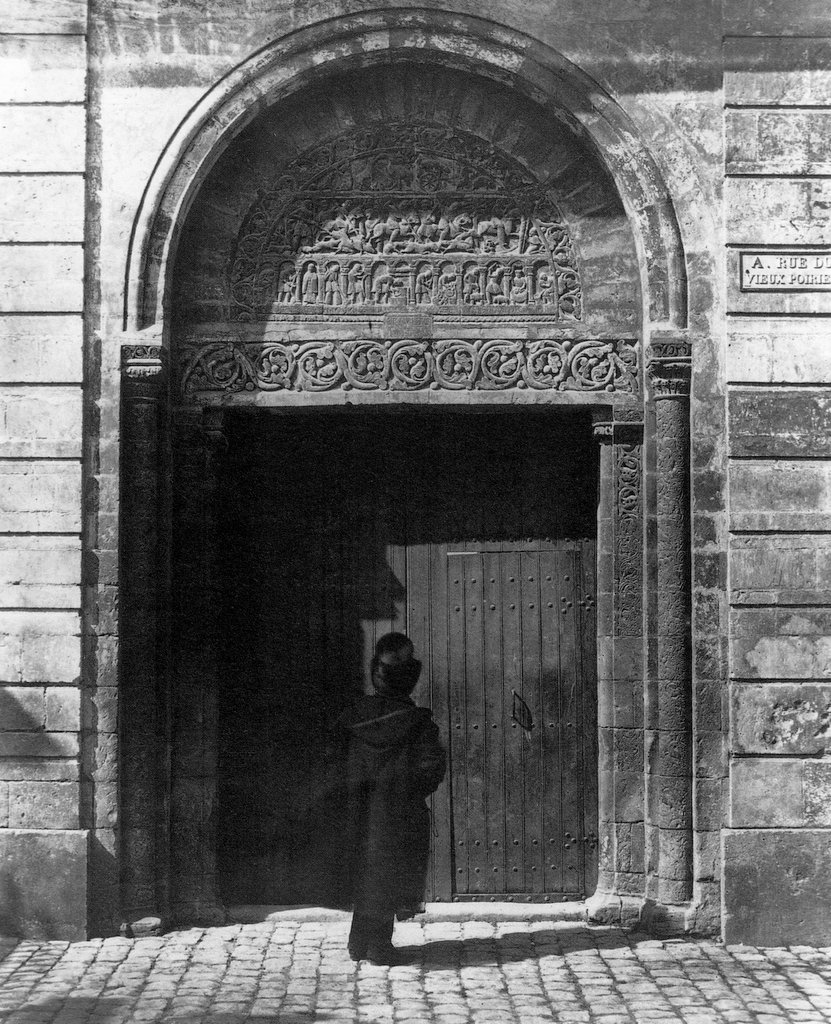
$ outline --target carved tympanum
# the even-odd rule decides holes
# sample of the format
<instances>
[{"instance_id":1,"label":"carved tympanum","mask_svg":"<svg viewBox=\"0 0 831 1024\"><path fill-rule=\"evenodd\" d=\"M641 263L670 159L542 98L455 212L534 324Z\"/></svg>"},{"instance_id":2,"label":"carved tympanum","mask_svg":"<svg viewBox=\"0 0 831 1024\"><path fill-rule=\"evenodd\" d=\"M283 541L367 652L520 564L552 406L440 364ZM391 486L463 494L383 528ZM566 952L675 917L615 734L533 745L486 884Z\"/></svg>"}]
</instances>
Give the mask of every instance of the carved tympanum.
<instances>
[{"instance_id":1,"label":"carved tympanum","mask_svg":"<svg viewBox=\"0 0 831 1024\"><path fill-rule=\"evenodd\" d=\"M430 308L440 312L523 313L536 310L555 320L581 320L581 290L573 246L551 193L515 162L471 134L438 126L391 123L361 131L350 130L307 150L290 164L251 208L242 225L230 269L231 316L238 321L257 321L271 316L370 312L396 307Z\"/></svg>"}]
</instances>

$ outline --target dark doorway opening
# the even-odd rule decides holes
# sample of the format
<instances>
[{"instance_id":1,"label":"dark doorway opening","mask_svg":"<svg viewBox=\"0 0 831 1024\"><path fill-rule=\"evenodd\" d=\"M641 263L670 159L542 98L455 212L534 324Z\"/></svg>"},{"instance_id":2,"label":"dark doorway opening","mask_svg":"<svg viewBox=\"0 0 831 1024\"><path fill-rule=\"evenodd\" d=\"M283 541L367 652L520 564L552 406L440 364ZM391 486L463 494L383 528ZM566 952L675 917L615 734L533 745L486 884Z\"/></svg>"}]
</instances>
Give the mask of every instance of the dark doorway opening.
<instances>
[{"instance_id":1,"label":"dark doorway opening","mask_svg":"<svg viewBox=\"0 0 831 1024\"><path fill-rule=\"evenodd\" d=\"M443 412L364 412L345 410L266 416L240 413L229 417L229 445L218 506L225 652L219 703L218 762L218 867L222 897L227 904L344 903L339 841L308 800L322 779L327 728L351 698L364 689L375 639L392 628L409 632L426 667L414 699L432 707L450 755L449 776L433 800L434 840L427 894L432 898L550 900L580 897L593 890L596 872L596 674L594 605L598 462L587 415L577 411Z\"/></svg>"}]
</instances>

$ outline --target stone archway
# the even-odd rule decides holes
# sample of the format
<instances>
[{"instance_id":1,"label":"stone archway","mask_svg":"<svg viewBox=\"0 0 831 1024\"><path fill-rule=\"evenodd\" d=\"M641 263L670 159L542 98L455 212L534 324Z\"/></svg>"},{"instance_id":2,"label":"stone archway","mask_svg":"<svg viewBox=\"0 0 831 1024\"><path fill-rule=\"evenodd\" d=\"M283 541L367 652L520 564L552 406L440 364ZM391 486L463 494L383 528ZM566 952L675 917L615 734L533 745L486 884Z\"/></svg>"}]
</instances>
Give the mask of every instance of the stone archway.
<instances>
[{"instance_id":1,"label":"stone archway","mask_svg":"<svg viewBox=\"0 0 831 1024\"><path fill-rule=\"evenodd\" d=\"M536 117L539 83L513 91L487 77L458 73L443 44L428 49L428 59L452 65L440 74L458 84L457 105L422 126L422 131L462 132L517 176L513 188L533 192L533 205L514 218L516 231L533 221L542 257L512 251L494 223L493 251L443 252L459 301L439 301L441 266L434 268L429 292L418 293L420 267L411 254L384 248L395 240L388 235L367 262L354 247L354 229L337 223L329 205L316 211L317 241L353 235L345 253L308 259L323 289L329 263L332 271L328 300L305 288L272 223L257 241L259 257L240 270L240 259L232 258L226 293L211 290L210 250L238 253L261 218L294 223L269 196L285 194L237 159L271 116L283 120L280 140L304 154L337 137L318 110L311 127L300 122L293 137L292 102L297 110L332 91L332 76L293 101L275 102L245 131L237 131L261 106L241 106L245 86L227 98L228 140L209 144L219 117L189 144L190 156L172 169L148 229L135 325L156 324L161 340L124 348L125 487L135 494L142 481L157 479L159 422L154 385L171 344L173 486L179 490L178 557L199 565L192 587L180 600L191 602L204 626L185 640L173 665L155 639L154 612L165 588L126 611L123 669L126 680L138 666L160 665L155 686L125 687L125 708L140 708L146 730L130 727L122 736L124 902L128 919L161 910L182 918L217 919L211 738L216 703L206 696L215 682L217 655L205 638L216 634L212 512L218 453L222 453L222 407L290 406L299 404L430 403L518 406L542 404L590 407L602 443L598 579L600 736L600 882L593 906L596 914L620 917L654 899L662 908L684 908L691 896L688 513L685 518L688 345L678 333L654 338L648 369L658 403L655 440L658 459L657 511L647 509L649 489L645 486L643 309L652 323L683 323L683 266L663 196L640 227L623 214L620 175L615 183L583 130L564 113ZM161 551L153 533L126 526L123 565L126 578L150 579L165 556L172 523L163 518ZM658 582L677 595L662 608L653 637L643 637L645 575L652 571L644 554L645 535L657 554ZM167 734L173 775L165 782L142 769L141 752ZM232 180L248 201L229 218L217 212L216 194L232 166L248 169ZM512 129L503 150L493 140L503 128L485 110L518 108L527 112ZM363 297L348 314L350 265L373 265ZM178 246L207 287L191 306L193 273L174 275L168 263ZM576 73L567 88L572 119L588 118L586 83ZM479 280L481 299L498 279L506 302L465 301L466 273ZM626 171L628 202L650 177L635 159ZM645 739L638 706L646 700L650 772L637 771ZM513 294L504 284L505 266L521 266L525 281ZM262 92L273 58L262 59L251 85ZM393 77L420 74L407 60L382 73ZM607 140L621 122L601 103ZM575 168L555 143L567 140L581 158ZM155 833L156 806L168 808L166 826ZM527 61L539 80L551 78L543 62ZM387 290L373 276L382 261L389 279ZM549 274L557 301L545 303L544 286ZM469 94L487 94L477 115ZM350 73L356 81L374 74L372 67ZM551 259L552 240L562 243L560 259ZM194 173L193 155L203 152L204 166ZM366 220L383 223L377 210L364 211ZM552 86L555 103L564 103L563 88ZM489 182L491 199L508 196ZM436 152L422 141L412 153ZM648 261L638 259L645 244L652 250ZM309 187L290 193L308 201ZM330 187L327 203L344 196ZM657 531L644 531L654 513ZM229 303L213 318L205 311ZM178 896L167 897L167 877Z\"/></svg>"}]
</instances>

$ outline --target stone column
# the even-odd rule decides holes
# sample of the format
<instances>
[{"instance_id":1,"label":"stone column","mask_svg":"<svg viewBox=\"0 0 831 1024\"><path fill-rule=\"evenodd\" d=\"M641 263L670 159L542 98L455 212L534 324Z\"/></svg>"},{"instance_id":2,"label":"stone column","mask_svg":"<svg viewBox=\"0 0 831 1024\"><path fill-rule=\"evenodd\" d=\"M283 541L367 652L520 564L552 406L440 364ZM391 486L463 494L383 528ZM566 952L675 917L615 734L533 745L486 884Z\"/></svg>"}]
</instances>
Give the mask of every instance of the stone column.
<instances>
[{"instance_id":1,"label":"stone column","mask_svg":"<svg viewBox=\"0 0 831 1024\"><path fill-rule=\"evenodd\" d=\"M598 754L598 895L615 893L614 778L613 771L614 682L611 666L613 661L614 555L614 519L615 507L614 452L613 448L614 428L611 409L601 409L593 418L593 438L599 445L599 505L597 547L597 577L596 600L598 631L598 729L599 733ZM605 903L595 899L594 916L603 916Z\"/></svg>"},{"instance_id":2,"label":"stone column","mask_svg":"<svg viewBox=\"0 0 831 1024\"><path fill-rule=\"evenodd\" d=\"M174 512L173 573L176 583L173 594L173 666L171 692L171 898L173 918L181 922L208 925L222 923L225 918L217 890L216 865L217 710L222 635L218 612L219 584L217 569L217 497L220 468L226 445L222 410L182 409L174 411Z\"/></svg>"},{"instance_id":3,"label":"stone column","mask_svg":"<svg viewBox=\"0 0 831 1024\"><path fill-rule=\"evenodd\" d=\"M593 425L594 438L600 443L600 480L598 537L597 610L598 623L599 829L600 837L598 890L587 906L591 921L633 925L640 919L644 890L643 662L643 545L642 428L640 408L597 409Z\"/></svg>"},{"instance_id":4,"label":"stone column","mask_svg":"<svg viewBox=\"0 0 831 1024\"><path fill-rule=\"evenodd\" d=\"M690 525L690 400L691 351L689 342L676 336L652 336L648 366L655 406L656 478L656 642L657 686L654 725L649 744L650 785L653 825L657 830L657 903L664 907L688 904L692 896L693 864L692 823L692 689L691 666L691 548Z\"/></svg>"},{"instance_id":5,"label":"stone column","mask_svg":"<svg viewBox=\"0 0 831 1024\"><path fill-rule=\"evenodd\" d=\"M120 581L119 765L120 817L120 870L123 931L130 935L158 931L162 926L157 884L160 874L157 821L161 810L160 766L163 762L159 741L159 665L158 634L160 593L159 582L159 434L164 395L164 353L160 345L130 345L122 346L122 379Z\"/></svg>"}]
</instances>

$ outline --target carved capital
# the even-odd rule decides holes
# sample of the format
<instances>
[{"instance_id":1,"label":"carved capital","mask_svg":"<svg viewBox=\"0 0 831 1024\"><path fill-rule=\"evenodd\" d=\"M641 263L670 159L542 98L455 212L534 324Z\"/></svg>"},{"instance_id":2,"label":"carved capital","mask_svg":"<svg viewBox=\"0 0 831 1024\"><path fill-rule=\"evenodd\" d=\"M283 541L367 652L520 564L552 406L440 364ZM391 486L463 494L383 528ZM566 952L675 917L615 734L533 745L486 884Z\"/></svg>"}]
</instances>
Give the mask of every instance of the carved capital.
<instances>
[{"instance_id":1,"label":"carved capital","mask_svg":"<svg viewBox=\"0 0 831 1024\"><path fill-rule=\"evenodd\" d=\"M690 395L692 352L691 342L687 339L674 335L653 335L648 350L647 371L652 384L654 399L675 398L683 398Z\"/></svg>"},{"instance_id":2,"label":"carved capital","mask_svg":"<svg viewBox=\"0 0 831 1024\"><path fill-rule=\"evenodd\" d=\"M125 381L133 385L147 385L140 390L152 390L160 385L166 369L166 351L160 344L128 344L121 347L121 369Z\"/></svg>"}]
</instances>

